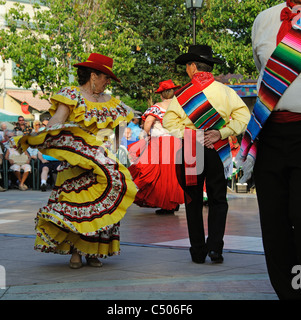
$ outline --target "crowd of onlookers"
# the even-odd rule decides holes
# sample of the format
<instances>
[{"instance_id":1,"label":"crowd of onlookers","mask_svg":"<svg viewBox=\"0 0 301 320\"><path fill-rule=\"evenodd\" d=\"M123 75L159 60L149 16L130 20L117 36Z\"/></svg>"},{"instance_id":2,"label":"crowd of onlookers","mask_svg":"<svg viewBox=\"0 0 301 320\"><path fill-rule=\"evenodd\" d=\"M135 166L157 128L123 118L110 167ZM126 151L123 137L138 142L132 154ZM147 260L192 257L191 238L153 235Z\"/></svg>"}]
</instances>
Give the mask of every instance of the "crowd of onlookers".
<instances>
[{"instance_id":1,"label":"crowd of onlookers","mask_svg":"<svg viewBox=\"0 0 301 320\"><path fill-rule=\"evenodd\" d=\"M40 186L39 187L41 191L46 191L48 183L54 183L57 169L60 163L57 159L44 155L36 149L30 148L30 147L21 155L17 149L14 137L41 131L48 124L48 118L41 121L37 120L33 121L31 125L26 121L23 116L18 116L18 122L13 125L10 123L2 122L0 125L0 192L6 191L6 188L17 188L22 191L26 190L31 186L32 188L32 180L30 177L34 168L32 167L39 163ZM139 140L139 135L142 130L140 124L140 117L139 117L132 120L126 129L121 141L121 144L127 148L130 144ZM8 185L4 186L4 161L6 161L9 177Z\"/></svg>"},{"instance_id":2,"label":"crowd of onlookers","mask_svg":"<svg viewBox=\"0 0 301 320\"><path fill-rule=\"evenodd\" d=\"M18 121L13 127L4 121L0 125L0 192L6 191L6 188L17 188L23 192L29 188L28 184L31 184L29 177L37 163L39 162L40 188L42 191L46 191L47 185L47 181L51 173L56 173L56 169L59 164L59 160L47 156L38 151L38 149L29 148L24 152L20 154L17 148L14 137L35 132L38 132L44 128L48 124L48 119L44 119L42 122L38 120L33 121L32 125L29 125L25 120L23 116L19 116ZM4 167L5 167L9 170L8 177L8 185L4 185ZM3 165L6 161L6 166Z\"/></svg>"}]
</instances>

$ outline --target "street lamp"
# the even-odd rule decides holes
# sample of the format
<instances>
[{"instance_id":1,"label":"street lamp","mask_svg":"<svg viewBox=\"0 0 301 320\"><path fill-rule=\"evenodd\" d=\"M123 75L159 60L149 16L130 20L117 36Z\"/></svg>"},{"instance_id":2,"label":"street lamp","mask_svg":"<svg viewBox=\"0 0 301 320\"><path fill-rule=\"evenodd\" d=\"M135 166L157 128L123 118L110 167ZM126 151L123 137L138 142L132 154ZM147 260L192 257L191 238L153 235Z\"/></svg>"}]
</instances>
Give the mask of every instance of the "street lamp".
<instances>
[{"instance_id":1,"label":"street lamp","mask_svg":"<svg viewBox=\"0 0 301 320\"><path fill-rule=\"evenodd\" d=\"M196 42L196 32L195 28L196 24L196 9L202 7L203 0L186 0L186 8L191 10L192 14L192 18L193 32L193 43L195 46Z\"/></svg>"}]
</instances>

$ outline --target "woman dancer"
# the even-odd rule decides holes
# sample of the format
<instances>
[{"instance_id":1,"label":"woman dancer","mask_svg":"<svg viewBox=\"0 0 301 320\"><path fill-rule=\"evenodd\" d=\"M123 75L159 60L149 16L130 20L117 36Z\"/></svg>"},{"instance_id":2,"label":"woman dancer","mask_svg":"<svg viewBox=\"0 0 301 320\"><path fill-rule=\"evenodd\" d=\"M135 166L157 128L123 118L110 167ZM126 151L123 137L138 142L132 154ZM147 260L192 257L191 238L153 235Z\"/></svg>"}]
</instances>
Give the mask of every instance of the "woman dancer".
<instances>
[{"instance_id":1,"label":"woman dancer","mask_svg":"<svg viewBox=\"0 0 301 320\"><path fill-rule=\"evenodd\" d=\"M146 110L142 117L144 121L144 130L147 138L139 141L133 144L129 147L129 154L130 158L133 163L129 168L135 183L139 189L134 202L138 205L144 207L155 207L160 209L156 210L156 214L172 214L179 208L179 204L184 203L184 196L183 191L178 182L175 169L175 160L176 154L181 145L181 141L169 135L167 130L162 127L162 120L172 98L173 98L175 89L179 87L174 85L171 79L166 81L160 82L159 87L156 93L161 95L162 102L157 103Z\"/></svg>"},{"instance_id":2,"label":"woman dancer","mask_svg":"<svg viewBox=\"0 0 301 320\"><path fill-rule=\"evenodd\" d=\"M51 98L52 105L49 111L52 116L45 130L37 134L24 136L20 141L21 148L25 150L28 146L36 147L43 153L51 156L63 162L59 169L55 186L51 194L47 205L39 210L36 219L36 227L37 235L34 249L44 252L50 252L62 254L72 254L69 265L72 269L82 267L82 256L86 257L88 266L100 267L102 263L97 259L119 254L120 250L119 231L120 221L133 201L136 193L136 188L127 169L116 160L112 153L103 146L103 142L95 136L102 129L115 129L123 121L130 121L133 115L121 101L103 92L112 79L119 81L112 71L113 59L97 53L92 53L87 61L74 65L77 69L79 87L67 87L62 89Z\"/></svg>"}]
</instances>

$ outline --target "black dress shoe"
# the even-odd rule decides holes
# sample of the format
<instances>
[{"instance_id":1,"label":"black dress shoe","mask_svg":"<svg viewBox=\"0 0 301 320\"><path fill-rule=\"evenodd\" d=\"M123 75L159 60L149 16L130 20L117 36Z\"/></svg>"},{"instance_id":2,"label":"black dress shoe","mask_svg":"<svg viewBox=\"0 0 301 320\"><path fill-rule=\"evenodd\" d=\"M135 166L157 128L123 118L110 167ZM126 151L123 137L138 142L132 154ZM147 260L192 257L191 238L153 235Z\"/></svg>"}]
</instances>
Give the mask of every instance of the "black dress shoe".
<instances>
[{"instance_id":1,"label":"black dress shoe","mask_svg":"<svg viewBox=\"0 0 301 320\"><path fill-rule=\"evenodd\" d=\"M222 255L223 254L218 253L214 251L210 251L208 255L210 257L212 262L215 263L222 263L224 259Z\"/></svg>"},{"instance_id":2,"label":"black dress shoe","mask_svg":"<svg viewBox=\"0 0 301 320\"><path fill-rule=\"evenodd\" d=\"M174 214L174 210L158 209L160 210L156 210L155 212L158 216L159 215Z\"/></svg>"},{"instance_id":3,"label":"black dress shoe","mask_svg":"<svg viewBox=\"0 0 301 320\"><path fill-rule=\"evenodd\" d=\"M199 257L195 257L191 256L193 262L198 264L202 264L205 263L205 258Z\"/></svg>"}]
</instances>

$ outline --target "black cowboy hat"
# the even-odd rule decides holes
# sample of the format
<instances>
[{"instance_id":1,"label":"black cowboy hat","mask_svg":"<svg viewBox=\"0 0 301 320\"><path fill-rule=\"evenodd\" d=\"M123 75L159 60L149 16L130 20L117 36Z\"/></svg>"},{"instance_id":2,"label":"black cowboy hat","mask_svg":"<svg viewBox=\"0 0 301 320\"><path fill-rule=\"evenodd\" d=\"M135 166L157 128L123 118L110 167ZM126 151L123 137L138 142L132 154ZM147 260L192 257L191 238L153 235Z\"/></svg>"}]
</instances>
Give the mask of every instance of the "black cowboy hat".
<instances>
[{"instance_id":1,"label":"black cowboy hat","mask_svg":"<svg viewBox=\"0 0 301 320\"><path fill-rule=\"evenodd\" d=\"M204 45L193 45L189 47L188 52L179 56L175 61L176 64L184 65L189 62L206 62L211 64L214 63L218 64L222 64L223 62L222 60L218 58L214 58L212 55L212 49L210 46Z\"/></svg>"}]
</instances>

